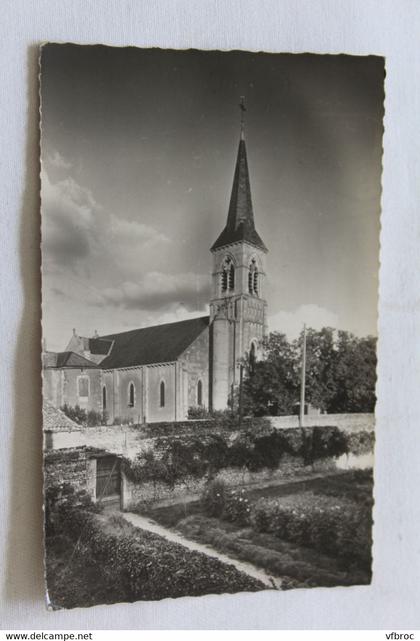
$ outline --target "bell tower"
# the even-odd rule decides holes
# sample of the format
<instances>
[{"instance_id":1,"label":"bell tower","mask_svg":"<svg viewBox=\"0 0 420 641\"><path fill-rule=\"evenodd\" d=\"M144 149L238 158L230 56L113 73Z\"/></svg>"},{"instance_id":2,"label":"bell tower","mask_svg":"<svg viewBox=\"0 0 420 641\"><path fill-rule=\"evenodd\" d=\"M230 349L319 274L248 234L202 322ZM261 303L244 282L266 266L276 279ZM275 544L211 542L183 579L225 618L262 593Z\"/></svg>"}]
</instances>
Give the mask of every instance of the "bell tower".
<instances>
[{"instance_id":1,"label":"bell tower","mask_svg":"<svg viewBox=\"0 0 420 641\"><path fill-rule=\"evenodd\" d=\"M240 137L231 195L226 225L210 250L213 257L212 290L210 305L211 343L211 392L212 410L225 409L235 387L239 382L239 366L242 359L255 357L260 343L266 333L266 302L264 298L265 257L268 250L256 230L254 221L245 138L244 116L246 109L243 96L240 104L241 116Z\"/></svg>"}]
</instances>

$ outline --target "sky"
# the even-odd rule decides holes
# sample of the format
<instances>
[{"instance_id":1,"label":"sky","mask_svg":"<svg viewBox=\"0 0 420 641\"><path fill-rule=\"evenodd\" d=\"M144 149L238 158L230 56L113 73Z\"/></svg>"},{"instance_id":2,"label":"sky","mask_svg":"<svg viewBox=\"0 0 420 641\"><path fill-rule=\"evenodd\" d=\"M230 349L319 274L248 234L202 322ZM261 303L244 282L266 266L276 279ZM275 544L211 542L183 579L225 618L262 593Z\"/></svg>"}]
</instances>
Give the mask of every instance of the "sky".
<instances>
[{"instance_id":1,"label":"sky","mask_svg":"<svg viewBox=\"0 0 420 641\"><path fill-rule=\"evenodd\" d=\"M304 322L316 329L327 325L359 335L376 334L380 213L384 61L377 57L166 50L49 44L43 47L41 59L41 199L42 221L43 333L49 350L64 350L74 327L79 335L105 334L202 315L208 312L212 261L209 249L226 223L240 130L239 98L246 97L246 142L256 228L268 248L266 292L269 328L296 338Z\"/></svg>"}]
</instances>

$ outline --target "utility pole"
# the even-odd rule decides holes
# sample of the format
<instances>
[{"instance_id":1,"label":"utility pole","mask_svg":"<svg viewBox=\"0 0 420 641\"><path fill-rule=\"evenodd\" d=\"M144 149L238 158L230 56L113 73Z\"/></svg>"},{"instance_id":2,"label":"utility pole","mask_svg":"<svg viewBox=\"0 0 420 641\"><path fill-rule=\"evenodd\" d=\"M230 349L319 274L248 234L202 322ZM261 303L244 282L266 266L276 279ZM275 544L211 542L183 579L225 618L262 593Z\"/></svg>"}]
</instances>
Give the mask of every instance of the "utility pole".
<instances>
[{"instance_id":1,"label":"utility pole","mask_svg":"<svg viewBox=\"0 0 420 641\"><path fill-rule=\"evenodd\" d=\"M305 394L306 372L306 324L304 324L303 331L302 359L301 368L301 383L300 396L299 419L300 427L304 427L305 405Z\"/></svg>"}]
</instances>

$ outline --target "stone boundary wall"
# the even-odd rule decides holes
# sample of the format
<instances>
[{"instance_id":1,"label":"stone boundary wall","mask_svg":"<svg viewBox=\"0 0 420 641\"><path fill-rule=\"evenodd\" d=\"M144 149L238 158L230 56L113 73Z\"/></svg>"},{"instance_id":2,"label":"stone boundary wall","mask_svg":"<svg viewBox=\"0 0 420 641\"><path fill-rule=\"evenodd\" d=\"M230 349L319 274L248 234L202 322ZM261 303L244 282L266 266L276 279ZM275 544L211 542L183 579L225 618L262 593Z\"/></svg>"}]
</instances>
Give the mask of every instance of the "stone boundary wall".
<instances>
[{"instance_id":1,"label":"stone boundary wall","mask_svg":"<svg viewBox=\"0 0 420 641\"><path fill-rule=\"evenodd\" d=\"M149 447L156 438L173 436L177 438L190 435L218 433L227 436L242 430L251 430L261 435L274 429L286 429L299 428L299 421L297 416L287 416L283 417L244 418L240 428L237 423L226 420L211 420L207 419L132 425L89 427L83 428L80 435L74 434L75 443L93 447L99 447L113 452L130 456L130 452L139 452ZM345 432L373 432L375 423L373 414L324 414L305 417L305 427L328 427L335 426ZM69 447L70 438L65 437L66 447Z\"/></svg>"},{"instance_id":2,"label":"stone boundary wall","mask_svg":"<svg viewBox=\"0 0 420 641\"><path fill-rule=\"evenodd\" d=\"M365 431L372 432L375 428L375 416L371 413L356 413L352 414L329 414L309 415L305 416L304 423L305 427L326 426L336 426L341 430L347 432L354 432ZM295 428L299 427L299 416L278 416L276 417L269 417L270 424L277 429Z\"/></svg>"},{"instance_id":3,"label":"stone boundary wall","mask_svg":"<svg viewBox=\"0 0 420 641\"><path fill-rule=\"evenodd\" d=\"M46 431L46 439L47 449L58 450L85 446L103 449L111 453L122 454L129 457L149 447L151 440L160 437L168 437L172 435L180 437L195 433L217 433L227 435L242 429L253 430L261 434L266 430L299 428L299 421L297 416L281 416L277 417L244 418L240 429L236 422L223 419L215 420L211 419L131 425L113 425L78 428L70 431L62 430L58 432ZM305 427L321 426L335 426L345 432L374 432L375 418L373 414L322 414L305 417Z\"/></svg>"},{"instance_id":4,"label":"stone boundary wall","mask_svg":"<svg viewBox=\"0 0 420 641\"><path fill-rule=\"evenodd\" d=\"M51 485L57 485L63 482L69 483L77 490L86 490L87 484L87 469L88 465L87 456L87 452L85 447L78 447L76 448L64 449L56 451L49 451L44 453L44 489L48 489Z\"/></svg>"},{"instance_id":5,"label":"stone boundary wall","mask_svg":"<svg viewBox=\"0 0 420 641\"><path fill-rule=\"evenodd\" d=\"M298 416L244 419L241 427L229 420L197 420L136 425L107 426L83 428L72 431L61 430L52 434L54 439L44 453L45 477L45 487L58 483L67 482L73 484L76 490L85 489L95 499L96 470L95 455L102 452L114 454L124 459L134 460L140 453L153 452L156 460L160 460L168 445L175 441L188 443L197 439L203 439L203 443L211 441L214 435L220 436L228 443L234 441L247 433L260 437L272 434L273 430L293 430L298 427ZM372 452L374 416L369 414L342 415L323 415L306 417L306 427L335 427L349 434L350 439L359 439L358 433L369 445L358 453L344 454L338 458L316 460L311 466L305 465L302 458L284 455L278 468L273 470L266 468L252 473L245 468L226 468L219 470L216 476L232 487L245 484L259 484L288 478L292 479L315 471L355 469L371 467L374 461ZM207 478L186 477L172 486L160 481L149 481L135 482L122 473L123 508L142 501L180 500L188 495L201 493Z\"/></svg>"},{"instance_id":6,"label":"stone boundary wall","mask_svg":"<svg viewBox=\"0 0 420 641\"><path fill-rule=\"evenodd\" d=\"M317 472L322 473L337 470L337 462L331 459L317 462L313 465L305 466L301 458L290 457L285 455L279 468L273 470L268 468L255 472L242 468L225 468L217 472L214 478L222 481L228 486L234 488L246 485L263 486L278 481L290 479L292 481ZM187 477L181 482L177 482L171 487L162 482L144 482L138 485L124 476L123 481L123 508L128 509L142 503L158 503L162 501L177 501L188 500L194 495L200 495L208 481L206 477L201 478ZM345 466L338 469L347 469ZM355 467L353 462L352 470Z\"/></svg>"}]
</instances>

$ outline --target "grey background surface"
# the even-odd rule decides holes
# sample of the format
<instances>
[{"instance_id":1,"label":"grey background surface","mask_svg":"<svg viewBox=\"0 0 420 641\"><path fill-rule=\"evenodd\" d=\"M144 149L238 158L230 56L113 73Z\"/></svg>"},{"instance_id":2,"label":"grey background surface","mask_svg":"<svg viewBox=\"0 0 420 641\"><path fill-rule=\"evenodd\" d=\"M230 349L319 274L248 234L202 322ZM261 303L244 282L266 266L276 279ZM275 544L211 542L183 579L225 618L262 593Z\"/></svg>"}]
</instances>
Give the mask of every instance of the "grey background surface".
<instances>
[{"instance_id":1,"label":"grey background surface","mask_svg":"<svg viewBox=\"0 0 420 641\"><path fill-rule=\"evenodd\" d=\"M345 0L274 0L190 1L63 0L59 3L48 0L12 0L2 3L0 34L2 155L0 162L0 322L0 412L2 445L0 449L2 603L0 617L2 628L40 629L169 628L420 628L419 601L420 552L418 532L420 522L419 403L420 344L419 329L420 152L419 131L420 95L420 3L415 1ZM39 365L40 329L39 226L37 45L44 40L164 47L367 54L386 55L386 86L379 323L379 367L376 453L374 579L372 587L319 589L221 596L119 605L52 613L46 611L43 603L40 392Z\"/></svg>"}]
</instances>

